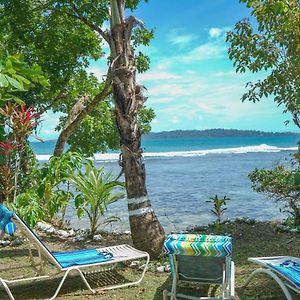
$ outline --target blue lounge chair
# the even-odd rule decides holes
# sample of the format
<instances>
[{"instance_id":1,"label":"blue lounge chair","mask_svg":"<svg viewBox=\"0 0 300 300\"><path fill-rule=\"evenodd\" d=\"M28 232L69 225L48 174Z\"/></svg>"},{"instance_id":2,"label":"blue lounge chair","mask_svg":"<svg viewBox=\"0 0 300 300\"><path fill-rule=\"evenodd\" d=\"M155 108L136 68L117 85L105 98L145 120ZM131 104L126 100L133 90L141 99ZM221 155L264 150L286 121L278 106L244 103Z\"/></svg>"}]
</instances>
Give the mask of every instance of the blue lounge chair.
<instances>
[{"instance_id":1,"label":"blue lounge chair","mask_svg":"<svg viewBox=\"0 0 300 300\"><path fill-rule=\"evenodd\" d=\"M78 272L83 281L86 286L92 293L97 293L90 285L85 276L90 273L95 273L91 269L95 267L97 268L96 272L103 272L112 270L118 263L133 260L146 259L146 263L140 278L137 281L109 286L101 287L100 290L105 290L125 287L139 284L142 280L145 274L150 258L148 253L140 251L128 245L120 245L96 249L90 249L78 250L67 252L51 252L43 243L35 233L17 214L13 214L13 217L10 218L10 222L12 221L16 224L18 229L26 236L30 243L29 252L29 258L30 264L14 267L15 268L33 267L38 276L28 278L24 278L12 280L5 279L0 277L0 286L3 286L11 300L15 299L9 287L9 283L15 283L27 281L31 281L45 279L62 274L64 274L54 294L50 299L51 300L56 298L65 280L70 272L74 271ZM47 262L56 268L57 272L52 276L45 274L45 270L44 267ZM33 257L32 246L36 248L38 252L38 258ZM0 268L0 272L13 269L11 265L4 268Z\"/></svg>"},{"instance_id":2,"label":"blue lounge chair","mask_svg":"<svg viewBox=\"0 0 300 300\"><path fill-rule=\"evenodd\" d=\"M275 257L261 257L249 258L248 261L256 263L263 267L253 271L244 285L244 288L249 284L255 275L261 273L266 274L274 279L278 284L282 290L287 300L292 300L291 294L288 289L292 290L298 294L300 294L300 259L295 257L285 256L279 256Z\"/></svg>"}]
</instances>

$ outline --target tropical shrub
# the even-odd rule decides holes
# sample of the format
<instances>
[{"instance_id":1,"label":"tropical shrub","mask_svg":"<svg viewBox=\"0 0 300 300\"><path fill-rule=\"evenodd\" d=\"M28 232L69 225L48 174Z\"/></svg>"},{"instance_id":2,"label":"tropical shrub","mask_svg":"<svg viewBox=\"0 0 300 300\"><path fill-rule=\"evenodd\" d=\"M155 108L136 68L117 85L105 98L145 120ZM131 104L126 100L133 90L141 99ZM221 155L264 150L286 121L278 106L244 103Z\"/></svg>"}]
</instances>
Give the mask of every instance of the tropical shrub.
<instances>
[{"instance_id":1,"label":"tropical shrub","mask_svg":"<svg viewBox=\"0 0 300 300\"><path fill-rule=\"evenodd\" d=\"M123 191L124 185L122 182L115 180L111 172L105 172L104 167L97 168L91 160L85 160L83 169L78 169L78 174L71 174L68 179L78 193L75 199L75 204L79 218L86 214L90 223L90 237L92 238L101 224L106 224L118 220L115 216L105 218L105 213L107 210L108 205L117 201L125 196L125 192Z\"/></svg>"},{"instance_id":2,"label":"tropical shrub","mask_svg":"<svg viewBox=\"0 0 300 300\"><path fill-rule=\"evenodd\" d=\"M210 211L217 217L216 223L219 227L221 224L221 218L227 208L226 207L226 201L231 200L226 195L222 198L219 198L218 195L213 196L215 197L210 197L209 200L205 201L208 202L213 203L214 209Z\"/></svg>"},{"instance_id":3,"label":"tropical shrub","mask_svg":"<svg viewBox=\"0 0 300 300\"><path fill-rule=\"evenodd\" d=\"M293 168L282 165L277 165L272 169L268 170L264 169L256 169L249 174L249 177L252 183L252 188L257 192L266 194L270 198L276 202L282 205L280 210L289 214L293 221L294 226L300 226L300 167Z\"/></svg>"},{"instance_id":4,"label":"tropical shrub","mask_svg":"<svg viewBox=\"0 0 300 300\"><path fill-rule=\"evenodd\" d=\"M46 162L40 167L34 169L31 175L31 182L32 186L23 193L17 195L14 207L20 214L23 218L29 222L31 226L35 226L36 223L41 220L45 220L60 226L64 225L66 210L70 202L70 200L74 198L74 194L70 189L70 184L68 180L68 177L81 167L83 158L79 153L73 152L67 152L59 157L52 156L47 164Z\"/></svg>"},{"instance_id":5,"label":"tropical shrub","mask_svg":"<svg viewBox=\"0 0 300 300\"><path fill-rule=\"evenodd\" d=\"M36 113L32 107L21 106L14 103L8 103L2 108L0 108L0 115L2 118L2 122L0 125L5 128L5 135L2 141L0 141L0 184L2 201L7 201L7 202L15 200L17 194L20 190L21 185L20 181L28 171L28 165L30 153L29 149L28 138L30 134L34 131L37 125L37 121L40 115Z\"/></svg>"}]
</instances>

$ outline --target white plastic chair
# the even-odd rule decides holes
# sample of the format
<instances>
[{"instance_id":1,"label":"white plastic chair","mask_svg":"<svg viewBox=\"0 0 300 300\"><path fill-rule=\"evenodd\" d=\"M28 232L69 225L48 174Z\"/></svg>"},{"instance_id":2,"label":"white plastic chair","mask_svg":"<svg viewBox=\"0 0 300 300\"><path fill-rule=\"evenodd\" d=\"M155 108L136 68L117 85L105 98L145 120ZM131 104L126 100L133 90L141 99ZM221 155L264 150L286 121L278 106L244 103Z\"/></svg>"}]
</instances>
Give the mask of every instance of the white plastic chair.
<instances>
[{"instance_id":1,"label":"white plastic chair","mask_svg":"<svg viewBox=\"0 0 300 300\"><path fill-rule=\"evenodd\" d=\"M97 267L99 272L111 271L118 263L133 260L146 259L146 263L140 277L137 281L105 287L101 287L100 290L105 290L126 287L139 284L142 280L145 274L150 258L149 254L138 250L128 245L120 245L96 249L100 253L108 253L112 254L112 258L106 261L83 264L76 264L65 267L62 265L56 257L59 253L52 253L43 243L34 232L27 225L20 217L14 214L13 220L17 226L29 240L31 245L34 245L38 252L38 257L36 260L32 253L31 246L29 249L29 258L30 264L14 267L15 268L33 267L37 274L35 277L16 279L8 280L0 277L0 286L3 286L11 300L15 299L9 287L9 284L17 283L21 282L39 280L53 277L63 273L63 276L54 294L50 299L51 300L56 298L62 286L70 272L74 271L78 273L86 286L92 293L96 293L96 290L91 287L86 277L87 274L95 272L88 272L91 268ZM44 267L47 262L49 262L56 268L57 272L52 276L44 273ZM13 267L9 266L8 267L0 268L0 272L13 269ZM87 269L88 271L82 272Z\"/></svg>"}]
</instances>

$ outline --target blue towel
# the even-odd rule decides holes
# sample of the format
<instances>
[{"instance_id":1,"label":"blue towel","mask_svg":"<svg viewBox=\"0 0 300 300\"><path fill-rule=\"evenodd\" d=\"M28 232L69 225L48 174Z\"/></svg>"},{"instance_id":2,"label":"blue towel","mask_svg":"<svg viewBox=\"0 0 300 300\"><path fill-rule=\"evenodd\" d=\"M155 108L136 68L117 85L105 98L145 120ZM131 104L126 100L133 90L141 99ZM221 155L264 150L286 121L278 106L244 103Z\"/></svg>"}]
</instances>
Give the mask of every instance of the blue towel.
<instances>
[{"instance_id":1,"label":"blue towel","mask_svg":"<svg viewBox=\"0 0 300 300\"><path fill-rule=\"evenodd\" d=\"M270 264L268 264L269 267L275 270L281 274L285 276L299 288L300 288L300 264L292 260L287 260L282 263L278 265Z\"/></svg>"},{"instance_id":2,"label":"blue towel","mask_svg":"<svg viewBox=\"0 0 300 300\"><path fill-rule=\"evenodd\" d=\"M63 268L79 265L83 265L97 263L111 260L113 259L113 255L111 253L103 251L102 252L97 250L98 249L84 249L82 250L78 250L67 252L53 252L52 254Z\"/></svg>"},{"instance_id":3,"label":"blue towel","mask_svg":"<svg viewBox=\"0 0 300 300\"><path fill-rule=\"evenodd\" d=\"M16 230L16 226L12 221L13 216L13 212L9 211L6 207L6 206L0 203L0 231L1 231L10 235L13 235Z\"/></svg>"}]
</instances>

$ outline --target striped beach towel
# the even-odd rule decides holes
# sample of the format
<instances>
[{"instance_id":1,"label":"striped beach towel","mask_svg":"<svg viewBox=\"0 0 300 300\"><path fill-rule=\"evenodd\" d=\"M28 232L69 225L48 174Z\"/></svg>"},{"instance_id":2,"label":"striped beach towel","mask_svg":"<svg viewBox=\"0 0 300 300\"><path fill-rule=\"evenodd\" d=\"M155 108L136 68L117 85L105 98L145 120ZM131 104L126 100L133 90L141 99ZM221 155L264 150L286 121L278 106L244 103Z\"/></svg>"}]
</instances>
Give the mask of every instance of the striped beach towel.
<instances>
[{"instance_id":1,"label":"striped beach towel","mask_svg":"<svg viewBox=\"0 0 300 300\"><path fill-rule=\"evenodd\" d=\"M278 264L270 263L267 264L269 268L273 269L273 270L289 279L292 282L299 288L300 288L300 264L292 260L287 260L282 263Z\"/></svg>"},{"instance_id":2,"label":"striped beach towel","mask_svg":"<svg viewBox=\"0 0 300 300\"><path fill-rule=\"evenodd\" d=\"M54 252L52 253L55 258L63 268L65 268L78 265L85 265L102 262L112 260L113 258L113 254L109 252L101 251L96 250L98 249L85 249L81 250L78 250L66 252Z\"/></svg>"}]
</instances>

